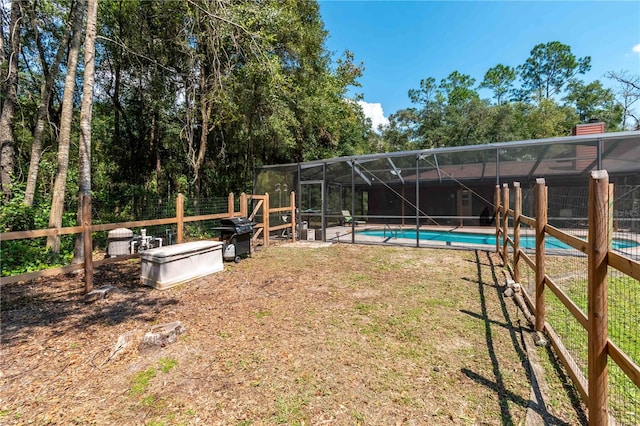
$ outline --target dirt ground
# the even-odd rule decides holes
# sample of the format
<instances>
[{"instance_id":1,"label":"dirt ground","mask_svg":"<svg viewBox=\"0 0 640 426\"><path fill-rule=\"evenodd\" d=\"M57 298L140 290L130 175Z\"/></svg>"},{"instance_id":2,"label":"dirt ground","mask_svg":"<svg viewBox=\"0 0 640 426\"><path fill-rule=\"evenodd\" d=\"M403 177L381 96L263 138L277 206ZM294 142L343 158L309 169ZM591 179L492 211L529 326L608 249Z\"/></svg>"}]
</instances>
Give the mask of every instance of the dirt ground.
<instances>
[{"instance_id":1,"label":"dirt ground","mask_svg":"<svg viewBox=\"0 0 640 426\"><path fill-rule=\"evenodd\" d=\"M188 425L193 424L220 425L330 424L334 425L523 424L531 392L528 364L519 329L524 320L511 301L501 298L504 275L498 260L486 252L341 245L310 249L300 242L262 249L239 264L227 263L224 271L161 292L139 284L140 260L104 266L95 272L95 286L110 285L117 287L107 298L90 303L84 301L82 276L62 276L2 287L2 312L0 424ZM110 356L120 335L139 336L157 325L180 320L187 330L175 343L154 349L132 349ZM574 423L570 405L551 412L554 424Z\"/></svg>"}]
</instances>

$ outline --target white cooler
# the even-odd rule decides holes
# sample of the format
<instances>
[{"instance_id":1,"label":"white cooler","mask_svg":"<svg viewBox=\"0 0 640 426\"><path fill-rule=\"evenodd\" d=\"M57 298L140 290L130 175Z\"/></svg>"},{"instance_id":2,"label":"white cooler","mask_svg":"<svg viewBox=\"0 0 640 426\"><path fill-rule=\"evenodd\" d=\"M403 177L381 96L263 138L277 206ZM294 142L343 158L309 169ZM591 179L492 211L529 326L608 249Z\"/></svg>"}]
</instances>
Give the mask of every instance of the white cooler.
<instances>
[{"instance_id":1,"label":"white cooler","mask_svg":"<svg viewBox=\"0 0 640 426\"><path fill-rule=\"evenodd\" d=\"M141 280L144 285L148 285L158 289L166 289L185 282L223 270L222 241L197 241L161 247L140 252L141 260Z\"/></svg>"}]
</instances>

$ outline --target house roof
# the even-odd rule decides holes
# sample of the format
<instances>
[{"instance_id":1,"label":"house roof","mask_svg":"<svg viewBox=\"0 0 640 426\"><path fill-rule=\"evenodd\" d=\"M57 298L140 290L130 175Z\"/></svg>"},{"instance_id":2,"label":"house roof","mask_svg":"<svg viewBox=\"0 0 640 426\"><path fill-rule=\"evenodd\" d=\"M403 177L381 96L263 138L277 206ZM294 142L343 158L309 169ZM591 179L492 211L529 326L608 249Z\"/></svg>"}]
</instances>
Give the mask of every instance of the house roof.
<instances>
[{"instance_id":1,"label":"house roof","mask_svg":"<svg viewBox=\"0 0 640 426\"><path fill-rule=\"evenodd\" d=\"M342 184L351 184L353 175L355 183L372 185L377 182L400 183L415 181L417 175L420 181L473 180L485 180L499 184L502 179L532 179L542 177L547 178L567 176L586 176L591 170L604 169L611 175L619 174L640 173L640 131L629 131L554 138L406 151L342 157L299 163L266 166L259 169L258 173L281 170L300 171L302 181L326 179L329 183Z\"/></svg>"}]
</instances>

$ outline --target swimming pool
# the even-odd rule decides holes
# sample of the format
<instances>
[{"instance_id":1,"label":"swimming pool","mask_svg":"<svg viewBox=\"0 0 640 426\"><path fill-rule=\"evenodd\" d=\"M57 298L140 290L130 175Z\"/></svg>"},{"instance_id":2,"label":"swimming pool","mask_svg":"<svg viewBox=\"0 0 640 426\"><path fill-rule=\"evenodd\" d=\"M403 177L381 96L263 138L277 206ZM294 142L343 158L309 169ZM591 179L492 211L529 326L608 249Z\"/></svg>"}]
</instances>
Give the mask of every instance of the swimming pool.
<instances>
[{"instance_id":1,"label":"swimming pool","mask_svg":"<svg viewBox=\"0 0 640 426\"><path fill-rule=\"evenodd\" d=\"M435 231L437 230L420 230L420 241L438 241L450 243L459 243L477 245L490 245L495 246L496 242L496 236L491 234L481 234L465 232ZM385 230L365 229L357 232L357 234L367 236L386 237L390 239L399 238L416 240L416 230ZM545 249L571 249L570 246L548 235L545 239ZM613 249L623 249L635 247L639 245L636 241L625 239L614 239L613 244ZM520 244L522 248L532 249L535 248L535 236L528 235L520 237Z\"/></svg>"}]
</instances>

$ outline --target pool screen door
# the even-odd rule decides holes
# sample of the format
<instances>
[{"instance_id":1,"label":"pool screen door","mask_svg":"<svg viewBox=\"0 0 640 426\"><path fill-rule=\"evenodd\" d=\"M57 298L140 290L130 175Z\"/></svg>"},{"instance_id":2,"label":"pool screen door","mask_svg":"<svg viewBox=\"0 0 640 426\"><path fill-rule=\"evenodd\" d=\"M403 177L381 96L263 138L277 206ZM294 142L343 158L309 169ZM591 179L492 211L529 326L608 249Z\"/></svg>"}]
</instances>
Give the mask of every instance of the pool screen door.
<instances>
[{"instance_id":1,"label":"pool screen door","mask_svg":"<svg viewBox=\"0 0 640 426\"><path fill-rule=\"evenodd\" d=\"M324 233L324 219L323 215L324 197L324 182L320 180L318 181L308 181L300 182L300 195L299 210L302 229L306 228L315 230L320 229ZM303 238L304 234L299 237Z\"/></svg>"}]
</instances>

